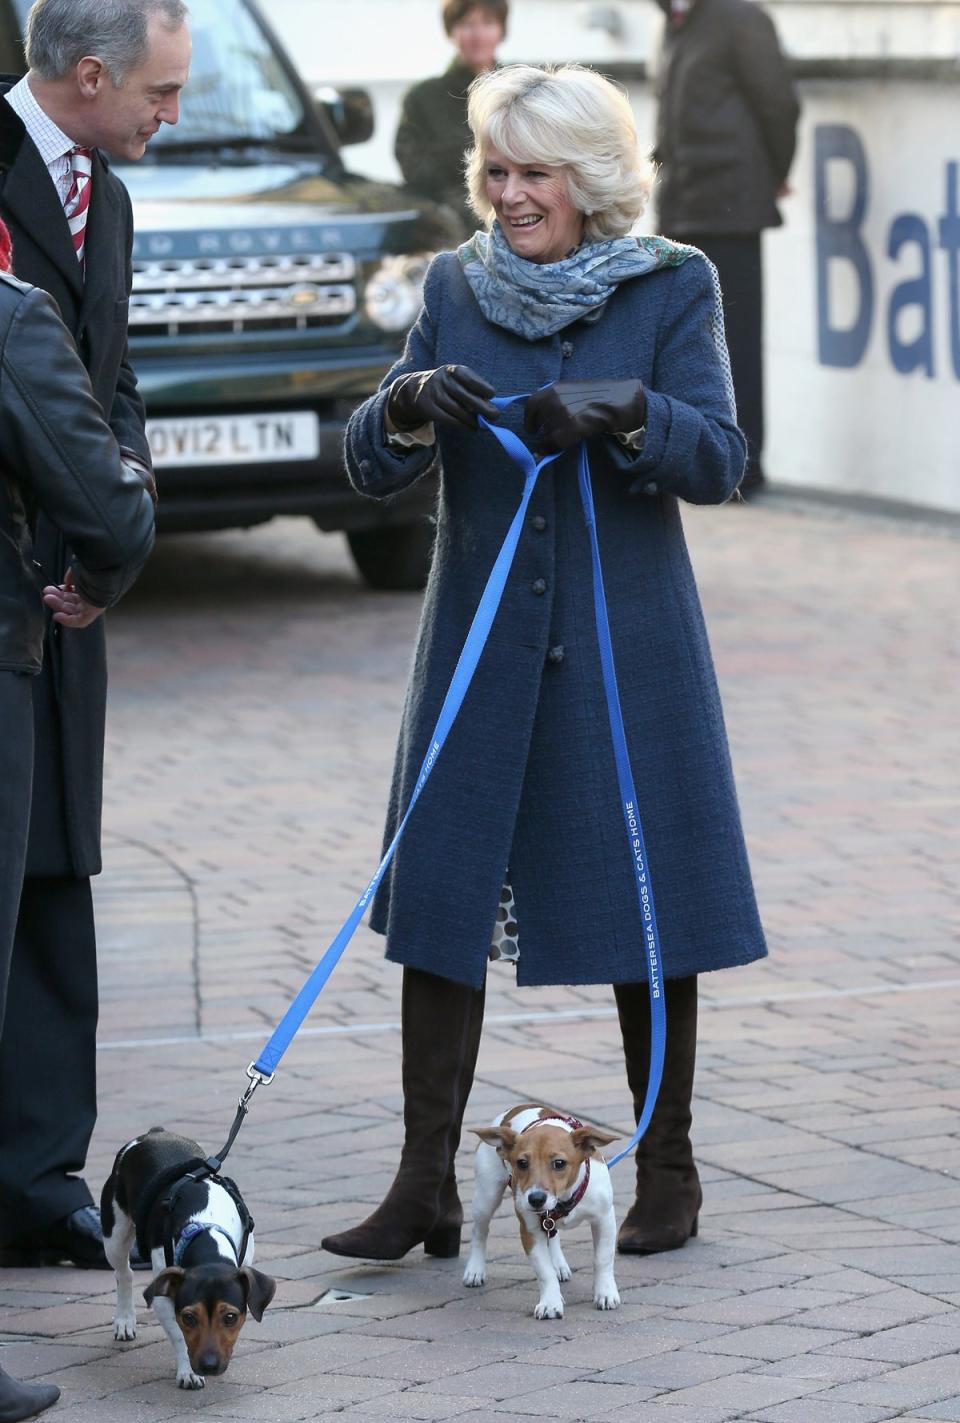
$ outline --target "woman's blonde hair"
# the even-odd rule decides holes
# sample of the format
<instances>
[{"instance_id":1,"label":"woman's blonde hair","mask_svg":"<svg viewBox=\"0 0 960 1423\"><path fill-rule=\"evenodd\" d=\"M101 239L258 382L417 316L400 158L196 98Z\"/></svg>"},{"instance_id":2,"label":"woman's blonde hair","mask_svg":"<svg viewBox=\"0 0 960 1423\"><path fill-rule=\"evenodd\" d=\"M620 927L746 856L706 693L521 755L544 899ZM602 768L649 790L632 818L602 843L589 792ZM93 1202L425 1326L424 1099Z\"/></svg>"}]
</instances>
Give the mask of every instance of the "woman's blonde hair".
<instances>
[{"instance_id":1,"label":"woman's blonde hair","mask_svg":"<svg viewBox=\"0 0 960 1423\"><path fill-rule=\"evenodd\" d=\"M594 242L627 234L643 211L653 182L653 165L641 150L630 104L621 89L590 69L577 65L542 68L521 64L505 66L480 75L469 87L468 120L475 142L465 159L467 188L472 209L483 222L490 224L494 212L485 193L486 151L493 147L514 163L533 163L564 169L570 202L585 215L584 239Z\"/></svg>"}]
</instances>

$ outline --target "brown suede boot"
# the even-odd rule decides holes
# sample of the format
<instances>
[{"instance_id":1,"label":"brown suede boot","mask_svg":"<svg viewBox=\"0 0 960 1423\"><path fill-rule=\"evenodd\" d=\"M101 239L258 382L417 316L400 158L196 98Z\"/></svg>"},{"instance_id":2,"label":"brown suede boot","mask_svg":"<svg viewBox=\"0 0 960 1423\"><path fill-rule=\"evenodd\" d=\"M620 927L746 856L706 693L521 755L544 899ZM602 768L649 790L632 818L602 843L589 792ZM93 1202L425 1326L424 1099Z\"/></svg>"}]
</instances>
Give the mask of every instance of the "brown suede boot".
<instances>
[{"instance_id":1,"label":"brown suede boot","mask_svg":"<svg viewBox=\"0 0 960 1423\"><path fill-rule=\"evenodd\" d=\"M457 1190L454 1164L467 1099L472 1085L483 1020L484 992L408 967L404 970L402 1000L403 1081L405 1138L399 1170L383 1202L366 1220L352 1229L324 1238L321 1247L335 1254L359 1258L395 1261L422 1242L426 1253L445 1258L459 1255L463 1213Z\"/></svg>"},{"instance_id":2,"label":"brown suede boot","mask_svg":"<svg viewBox=\"0 0 960 1423\"><path fill-rule=\"evenodd\" d=\"M664 982L666 1017L666 1050L662 1085L651 1121L636 1150L637 1196L618 1233L618 1250L623 1253L650 1254L679 1248L697 1233L702 1193L690 1143L691 1107L696 1051L697 1015L697 977L693 976ZM626 1060L628 1083L633 1094L635 1117L638 1121L645 1097L650 1059L650 995L646 983L614 985Z\"/></svg>"}]
</instances>

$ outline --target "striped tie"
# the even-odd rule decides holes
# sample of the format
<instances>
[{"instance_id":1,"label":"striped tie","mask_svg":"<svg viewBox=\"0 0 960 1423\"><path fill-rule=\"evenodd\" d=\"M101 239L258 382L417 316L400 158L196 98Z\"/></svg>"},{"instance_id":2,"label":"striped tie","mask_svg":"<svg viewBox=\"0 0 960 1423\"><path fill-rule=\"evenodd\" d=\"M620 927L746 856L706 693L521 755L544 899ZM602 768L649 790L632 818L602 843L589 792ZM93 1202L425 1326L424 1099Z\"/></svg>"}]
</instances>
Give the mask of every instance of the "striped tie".
<instances>
[{"instance_id":1,"label":"striped tie","mask_svg":"<svg viewBox=\"0 0 960 1423\"><path fill-rule=\"evenodd\" d=\"M91 193L92 153L90 149L77 146L72 149L70 155L71 160L72 182L64 206L76 254L82 269L85 263L85 236Z\"/></svg>"}]
</instances>

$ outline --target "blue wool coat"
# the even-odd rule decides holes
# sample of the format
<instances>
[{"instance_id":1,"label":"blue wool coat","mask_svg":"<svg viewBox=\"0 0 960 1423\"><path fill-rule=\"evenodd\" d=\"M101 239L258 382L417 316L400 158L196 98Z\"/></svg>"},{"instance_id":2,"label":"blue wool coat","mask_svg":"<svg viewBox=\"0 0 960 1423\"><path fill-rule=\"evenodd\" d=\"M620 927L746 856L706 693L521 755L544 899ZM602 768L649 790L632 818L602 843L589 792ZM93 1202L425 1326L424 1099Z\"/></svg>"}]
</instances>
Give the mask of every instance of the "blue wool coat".
<instances>
[{"instance_id":1,"label":"blue wool coat","mask_svg":"<svg viewBox=\"0 0 960 1423\"><path fill-rule=\"evenodd\" d=\"M361 493L382 498L406 487L442 459L436 547L403 715L386 827L388 841L408 801L469 625L522 490L521 474L489 433L438 428L438 448L401 452L386 443L383 422L387 386L397 375L449 363L468 364L505 394L529 391L556 379L639 377L648 391L647 436L642 455L627 455L608 435L591 438L589 449L615 659L648 856L666 978L746 963L766 954L748 867L716 681L677 502L720 503L732 496L744 469L745 447L730 405L713 328L716 294L711 269L702 257L622 283L599 318L531 342L487 322L454 254L444 252L429 266L422 310L401 359L348 423L345 454L351 480ZM502 603L462 711L427 783L373 906L372 927L387 934L387 958L478 987L483 980L500 889L509 868L519 922L520 984L642 981L646 972L634 875L618 792L594 625L590 551L578 494L576 452L570 451L541 473ZM503 422L521 428L523 407L512 407Z\"/></svg>"}]
</instances>

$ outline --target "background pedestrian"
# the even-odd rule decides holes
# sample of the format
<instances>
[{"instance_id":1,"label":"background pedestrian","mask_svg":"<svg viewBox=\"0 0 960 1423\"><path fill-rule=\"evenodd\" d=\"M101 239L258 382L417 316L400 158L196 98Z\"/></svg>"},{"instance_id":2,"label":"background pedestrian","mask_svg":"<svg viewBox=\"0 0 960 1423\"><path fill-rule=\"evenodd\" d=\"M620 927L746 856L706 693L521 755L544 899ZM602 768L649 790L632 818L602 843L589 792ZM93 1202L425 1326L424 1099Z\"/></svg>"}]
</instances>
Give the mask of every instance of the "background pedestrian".
<instances>
[{"instance_id":1,"label":"background pedestrian","mask_svg":"<svg viewBox=\"0 0 960 1423\"><path fill-rule=\"evenodd\" d=\"M21 1265L64 1260L106 1268L99 1222L82 1170L96 1117L95 1036L98 1010L96 952L90 876L99 872L106 672L103 620L61 637L56 622L48 630L41 674L34 680L35 758L28 850L10 974L6 1020L0 1044L0 1265ZM187 78L190 46L182 0L36 0L27 17L26 52L31 71L17 83L0 85L0 210L13 234L15 273L52 294L90 375L93 392L129 466L153 486L143 410L127 352L127 312L132 280L132 216L129 198L101 151L138 160L161 124L177 122L179 94ZM63 532L39 514L34 549L48 585L58 586L72 560Z\"/></svg>"},{"instance_id":2,"label":"background pedestrian","mask_svg":"<svg viewBox=\"0 0 960 1423\"><path fill-rule=\"evenodd\" d=\"M795 147L799 105L772 21L753 0L656 0L668 17L656 80L657 112L655 159L659 165L658 230L701 248L716 266L722 287L726 330L740 425L747 437L748 464L741 490L754 490L763 483L764 411L762 337L763 326L761 232L783 222L775 201L783 194Z\"/></svg>"},{"instance_id":3,"label":"background pedestrian","mask_svg":"<svg viewBox=\"0 0 960 1423\"><path fill-rule=\"evenodd\" d=\"M467 117L467 91L474 78L494 66L496 50L507 32L508 0L445 0L442 13L445 30L455 47L456 56L444 74L424 80L411 88L404 98L395 141L395 155L406 183L419 195L447 205L460 217L465 235L474 228L473 216L465 201L464 178L464 157L471 140Z\"/></svg>"},{"instance_id":4,"label":"background pedestrian","mask_svg":"<svg viewBox=\"0 0 960 1423\"><path fill-rule=\"evenodd\" d=\"M657 1110L637 1153L638 1196L619 1234L621 1250L676 1249L695 1233L702 1195L689 1139L699 972L753 961L766 953L750 879L716 683L677 502L719 503L731 497L743 473L745 449L734 415L715 273L700 253L660 239L629 237L651 184L627 100L616 87L587 69L509 66L480 77L471 89L469 183L472 206L489 228L430 264L421 313L399 362L349 422L346 447L350 479L366 495L389 496L440 465L442 473L436 549L403 718L386 833L390 839L413 788L480 593L518 503L517 469L476 421L478 413L521 429L553 450L588 441L599 537L608 574L607 603L662 942L668 1026L666 1071ZM646 957L614 763L592 609L591 559L572 451L541 475L502 604L469 693L376 898L371 924L387 936L387 957L404 965L402 1014L405 1140L399 1170L384 1202L363 1224L322 1241L335 1254L396 1259L421 1241L435 1255L457 1254L462 1216L453 1166L480 1038L487 961L500 903L512 905L520 984L614 984L635 1112L645 1093L650 1050ZM526 405L500 414L489 404L494 379L501 393L536 391Z\"/></svg>"}]
</instances>

